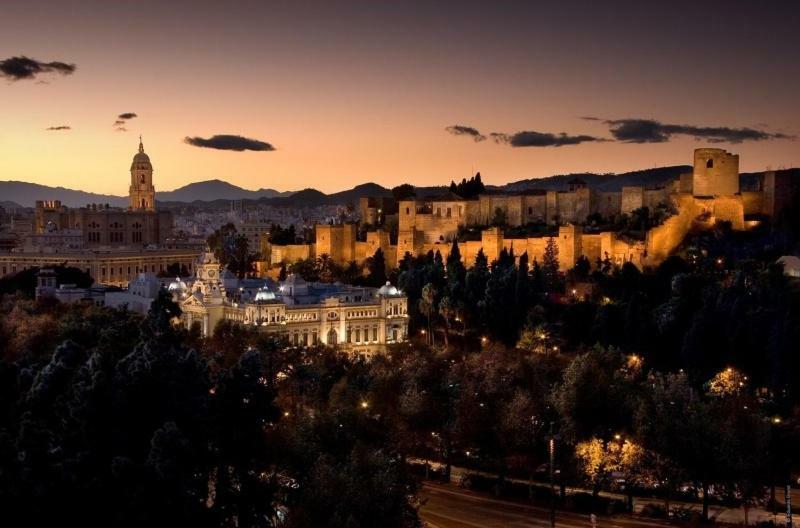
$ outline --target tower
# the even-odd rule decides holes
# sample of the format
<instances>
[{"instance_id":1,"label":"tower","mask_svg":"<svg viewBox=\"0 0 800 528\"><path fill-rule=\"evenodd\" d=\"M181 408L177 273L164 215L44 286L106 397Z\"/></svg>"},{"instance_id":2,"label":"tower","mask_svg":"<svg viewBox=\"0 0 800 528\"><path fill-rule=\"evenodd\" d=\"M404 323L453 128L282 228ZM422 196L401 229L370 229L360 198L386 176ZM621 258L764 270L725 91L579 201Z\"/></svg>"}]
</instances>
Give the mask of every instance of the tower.
<instances>
[{"instance_id":1,"label":"tower","mask_svg":"<svg viewBox=\"0 0 800 528\"><path fill-rule=\"evenodd\" d=\"M136 211L155 211L155 190L152 182L153 168L148 155L144 151L142 141L140 136L139 148L133 159L130 171L131 173L131 182L129 190L129 209Z\"/></svg>"},{"instance_id":2,"label":"tower","mask_svg":"<svg viewBox=\"0 0 800 528\"><path fill-rule=\"evenodd\" d=\"M702 197L731 196L739 193L739 156L717 148L699 148L694 150L693 185L692 183L694 197Z\"/></svg>"}]
</instances>

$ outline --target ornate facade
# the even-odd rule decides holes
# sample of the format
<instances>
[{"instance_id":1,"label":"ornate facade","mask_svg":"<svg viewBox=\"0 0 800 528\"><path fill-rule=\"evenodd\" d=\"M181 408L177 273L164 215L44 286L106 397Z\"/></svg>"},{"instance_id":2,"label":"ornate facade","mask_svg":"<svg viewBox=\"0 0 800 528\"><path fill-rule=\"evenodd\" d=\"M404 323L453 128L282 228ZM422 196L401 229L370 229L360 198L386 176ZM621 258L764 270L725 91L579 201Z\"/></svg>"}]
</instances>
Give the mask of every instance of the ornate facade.
<instances>
[{"instance_id":1,"label":"ornate facade","mask_svg":"<svg viewBox=\"0 0 800 528\"><path fill-rule=\"evenodd\" d=\"M352 353L367 356L384 351L388 344L404 342L407 338L408 326L407 297L388 283L380 288L350 286L339 283L309 283L296 275L289 275L285 281L277 283L263 279L245 279L240 281L224 274L218 261L211 252L205 252L195 265L195 279L185 282L177 280L168 287L183 310L182 320L189 327L198 323L204 335L210 335L221 321L226 320L284 336L294 346L311 346L316 344L337 345Z\"/></svg>"}]
</instances>

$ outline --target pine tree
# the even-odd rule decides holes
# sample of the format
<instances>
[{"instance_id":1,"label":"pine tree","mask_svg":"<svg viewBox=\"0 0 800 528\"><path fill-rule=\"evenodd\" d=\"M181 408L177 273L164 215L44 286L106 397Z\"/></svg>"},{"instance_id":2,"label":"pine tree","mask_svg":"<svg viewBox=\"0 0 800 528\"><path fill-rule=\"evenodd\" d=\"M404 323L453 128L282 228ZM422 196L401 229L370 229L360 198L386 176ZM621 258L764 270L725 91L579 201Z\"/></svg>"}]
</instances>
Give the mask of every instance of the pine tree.
<instances>
[{"instance_id":1,"label":"pine tree","mask_svg":"<svg viewBox=\"0 0 800 528\"><path fill-rule=\"evenodd\" d=\"M486 285L490 277L490 273L488 265L488 260L481 248L477 253L475 262L472 268L467 272L465 280L465 300L473 325L475 321L479 319L478 308L479 304L483 301L486 290Z\"/></svg>"},{"instance_id":2,"label":"pine tree","mask_svg":"<svg viewBox=\"0 0 800 528\"><path fill-rule=\"evenodd\" d=\"M561 282L559 272L558 248L554 238L550 237L547 242L543 256L542 271L545 290L549 293L558 291Z\"/></svg>"}]
</instances>

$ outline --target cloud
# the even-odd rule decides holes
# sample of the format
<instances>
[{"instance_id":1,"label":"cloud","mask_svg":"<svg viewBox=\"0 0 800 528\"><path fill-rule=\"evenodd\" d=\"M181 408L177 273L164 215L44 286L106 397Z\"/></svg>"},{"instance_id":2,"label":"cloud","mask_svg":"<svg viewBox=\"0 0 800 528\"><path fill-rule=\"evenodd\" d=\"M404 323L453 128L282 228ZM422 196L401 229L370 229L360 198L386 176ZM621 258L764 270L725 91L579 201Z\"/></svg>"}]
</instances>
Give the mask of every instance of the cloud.
<instances>
[{"instance_id":1,"label":"cloud","mask_svg":"<svg viewBox=\"0 0 800 528\"><path fill-rule=\"evenodd\" d=\"M59 126L52 126L45 129L45 130L50 131L54 131L71 130L71 126L65 125L61 125Z\"/></svg>"},{"instance_id":2,"label":"cloud","mask_svg":"<svg viewBox=\"0 0 800 528\"><path fill-rule=\"evenodd\" d=\"M463 125L452 125L445 128L445 130L451 134L456 135L461 135L468 136L472 137L475 142L480 142L485 140L486 136L482 135L478 130L472 127Z\"/></svg>"},{"instance_id":3,"label":"cloud","mask_svg":"<svg viewBox=\"0 0 800 528\"><path fill-rule=\"evenodd\" d=\"M677 135L690 136L698 140L704 140L710 143L741 143L745 141L760 141L778 139L794 139L796 137L781 133L773 133L760 129L747 127L737 128L718 126L699 126L679 124L668 124L652 119L632 118L611 120L607 119L590 118L607 124L612 135L617 141L632 143L654 143L667 142Z\"/></svg>"},{"instance_id":4,"label":"cloud","mask_svg":"<svg viewBox=\"0 0 800 528\"><path fill-rule=\"evenodd\" d=\"M123 132L128 130L125 126L128 120L138 117L137 113L129 112L125 112L127 113L122 113L118 115L112 126L118 131L122 131Z\"/></svg>"},{"instance_id":5,"label":"cloud","mask_svg":"<svg viewBox=\"0 0 800 528\"><path fill-rule=\"evenodd\" d=\"M558 134L532 131L521 131L513 134L499 133L491 133L490 136L497 144L507 144L513 147L557 147L571 145L575 145L586 142L608 141L605 139L587 135L569 135L563 132Z\"/></svg>"},{"instance_id":6,"label":"cloud","mask_svg":"<svg viewBox=\"0 0 800 528\"><path fill-rule=\"evenodd\" d=\"M193 137L187 136L183 141L188 144L199 147L216 149L221 150L229 150L241 152L246 150L253 151L272 151L276 150L274 146L266 142L237 135L226 135L215 135L209 138Z\"/></svg>"},{"instance_id":7,"label":"cloud","mask_svg":"<svg viewBox=\"0 0 800 528\"><path fill-rule=\"evenodd\" d=\"M531 131L523 131L512 134L499 132L491 132L488 137L498 144L505 144L514 147L548 147L552 146L557 147L568 145L576 145L584 142L601 141L608 141L604 139L586 135L569 135L563 132L559 134ZM451 134L459 136L467 136L472 137L475 142L480 142L486 140L487 136L483 135L475 128L463 125L452 125L444 129Z\"/></svg>"},{"instance_id":8,"label":"cloud","mask_svg":"<svg viewBox=\"0 0 800 528\"><path fill-rule=\"evenodd\" d=\"M47 73L57 73L63 75L69 75L75 72L76 65L57 61L49 62L43 62L23 56L16 56L0 61L0 76L11 79L12 81L34 79L37 75Z\"/></svg>"}]
</instances>

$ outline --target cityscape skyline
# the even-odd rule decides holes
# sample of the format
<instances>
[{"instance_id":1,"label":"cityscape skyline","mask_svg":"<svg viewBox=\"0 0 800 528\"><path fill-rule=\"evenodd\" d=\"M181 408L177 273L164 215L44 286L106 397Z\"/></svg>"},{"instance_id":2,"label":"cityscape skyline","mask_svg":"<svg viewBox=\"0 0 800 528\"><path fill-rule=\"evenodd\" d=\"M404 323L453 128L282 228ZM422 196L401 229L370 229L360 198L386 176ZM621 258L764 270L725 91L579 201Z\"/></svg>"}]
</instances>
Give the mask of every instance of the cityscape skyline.
<instances>
[{"instance_id":1,"label":"cityscape skyline","mask_svg":"<svg viewBox=\"0 0 800 528\"><path fill-rule=\"evenodd\" d=\"M128 181L112 172L141 134L157 162L158 191L174 189L195 181L220 179L248 189L271 188L288 192L312 186L328 193L373 180L385 185L442 185L480 171L487 185L572 172L618 172L685 163L687 151L704 145L733 149L742 155L742 172L800 165L796 145L798 109L791 89L800 79L800 68L787 52L800 11L796 5L780 3L768 12L746 4L732 11L717 1L706 4L704 13L692 15L688 2L659 8L630 5L612 12L583 1L559 7L511 2L491 12L470 1L456 9L419 3L393 5L352 2L338 5L270 6L254 2L216 8L211 2L160 4L145 2L123 7L81 1L65 13L52 3L42 1L3 7L4 30L0 38L2 82L0 152L5 162L3 178L123 195Z\"/></svg>"}]
</instances>

